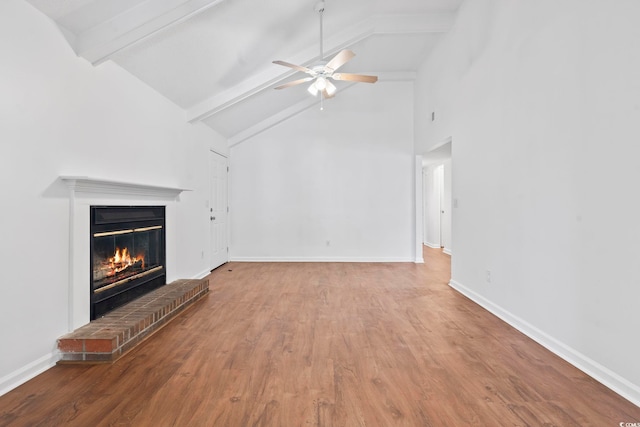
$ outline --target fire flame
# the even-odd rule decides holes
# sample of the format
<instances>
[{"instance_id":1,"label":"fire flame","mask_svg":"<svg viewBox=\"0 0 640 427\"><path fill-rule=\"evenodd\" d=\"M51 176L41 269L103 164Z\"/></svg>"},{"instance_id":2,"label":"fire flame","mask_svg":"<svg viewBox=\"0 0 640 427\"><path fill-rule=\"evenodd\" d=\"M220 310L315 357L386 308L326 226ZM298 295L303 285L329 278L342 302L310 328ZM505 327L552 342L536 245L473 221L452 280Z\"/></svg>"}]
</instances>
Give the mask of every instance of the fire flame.
<instances>
[{"instance_id":1,"label":"fire flame","mask_svg":"<svg viewBox=\"0 0 640 427\"><path fill-rule=\"evenodd\" d=\"M108 260L110 265L111 271L110 275L114 275L118 273L135 264L141 264L141 268L144 268L144 259L143 255L139 255L134 257L130 255L128 248L121 249L117 247L114 256Z\"/></svg>"}]
</instances>

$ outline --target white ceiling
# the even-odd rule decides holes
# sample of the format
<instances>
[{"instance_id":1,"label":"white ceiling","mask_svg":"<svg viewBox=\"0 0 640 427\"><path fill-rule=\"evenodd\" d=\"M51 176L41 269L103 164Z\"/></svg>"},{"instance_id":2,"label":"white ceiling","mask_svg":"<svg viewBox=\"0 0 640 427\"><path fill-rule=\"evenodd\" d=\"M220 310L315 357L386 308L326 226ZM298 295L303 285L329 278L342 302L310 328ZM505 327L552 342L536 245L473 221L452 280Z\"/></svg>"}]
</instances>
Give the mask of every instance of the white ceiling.
<instances>
[{"instance_id":1,"label":"white ceiling","mask_svg":"<svg viewBox=\"0 0 640 427\"><path fill-rule=\"evenodd\" d=\"M202 121L229 139L232 145L298 113L316 102L306 91L306 84L275 92L272 87L303 76L287 68L271 63L277 59L301 65L310 65L319 60L320 34L319 14L314 10L316 0L26 0L54 20L78 55L97 66L107 60L112 60L185 110L189 122ZM380 80L411 80L442 34L450 28L461 0L325 0L324 25L324 55L326 59L346 47L357 55L339 71L379 75ZM348 91L348 82L336 82L340 94Z\"/></svg>"}]
</instances>

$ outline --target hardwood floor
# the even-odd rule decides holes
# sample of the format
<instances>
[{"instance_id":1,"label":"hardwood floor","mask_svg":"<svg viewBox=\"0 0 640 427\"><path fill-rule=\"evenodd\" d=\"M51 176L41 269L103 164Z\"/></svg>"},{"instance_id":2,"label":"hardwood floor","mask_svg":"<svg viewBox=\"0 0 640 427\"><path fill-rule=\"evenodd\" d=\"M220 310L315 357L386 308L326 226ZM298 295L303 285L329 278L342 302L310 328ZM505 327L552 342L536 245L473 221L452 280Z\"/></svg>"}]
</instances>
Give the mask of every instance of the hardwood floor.
<instances>
[{"instance_id":1,"label":"hardwood floor","mask_svg":"<svg viewBox=\"0 0 640 427\"><path fill-rule=\"evenodd\" d=\"M622 422L640 422L640 409L596 382L448 287L450 258L437 250L425 249L426 264L278 263L228 263L211 274L211 293L143 344L112 365L80 366L57 366L0 398L0 426L436 426L618 426Z\"/></svg>"}]
</instances>

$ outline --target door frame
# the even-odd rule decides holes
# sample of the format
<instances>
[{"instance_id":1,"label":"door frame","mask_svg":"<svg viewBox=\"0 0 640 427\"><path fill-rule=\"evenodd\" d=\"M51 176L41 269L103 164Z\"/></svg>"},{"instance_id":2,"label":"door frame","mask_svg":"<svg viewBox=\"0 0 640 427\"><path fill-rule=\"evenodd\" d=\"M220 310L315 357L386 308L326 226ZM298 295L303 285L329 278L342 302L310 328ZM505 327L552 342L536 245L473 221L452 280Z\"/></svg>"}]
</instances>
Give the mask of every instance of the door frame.
<instances>
[{"instance_id":1,"label":"door frame","mask_svg":"<svg viewBox=\"0 0 640 427\"><path fill-rule=\"evenodd\" d=\"M226 168L225 195L226 209L222 209L225 216L225 231L224 229L227 250L226 253L225 261L216 266L213 257L213 253L212 228L212 223L210 219L208 220L209 227L208 232L209 252L208 267L211 271L230 261L230 220L229 197L229 156L225 154L210 148L209 160L211 160L211 154L217 155L225 160ZM213 170L209 161L208 182L209 186L207 209L207 218L210 218L211 208L213 204L212 195L213 197Z\"/></svg>"}]
</instances>

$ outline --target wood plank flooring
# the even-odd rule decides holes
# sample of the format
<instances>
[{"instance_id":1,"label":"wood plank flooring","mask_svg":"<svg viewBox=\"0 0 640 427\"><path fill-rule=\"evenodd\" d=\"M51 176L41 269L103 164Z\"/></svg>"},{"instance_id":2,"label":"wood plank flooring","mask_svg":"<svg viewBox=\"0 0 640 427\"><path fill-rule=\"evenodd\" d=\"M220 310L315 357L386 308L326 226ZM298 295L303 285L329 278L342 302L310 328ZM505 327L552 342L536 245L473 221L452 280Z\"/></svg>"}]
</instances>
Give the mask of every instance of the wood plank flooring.
<instances>
[{"instance_id":1,"label":"wood plank flooring","mask_svg":"<svg viewBox=\"0 0 640 427\"><path fill-rule=\"evenodd\" d=\"M438 250L425 249L426 264L286 263L229 263L210 274L211 293L147 341L112 365L80 366L57 366L0 398L0 426L477 426L611 426L640 421L640 409L593 380L448 287L450 260Z\"/></svg>"}]
</instances>

